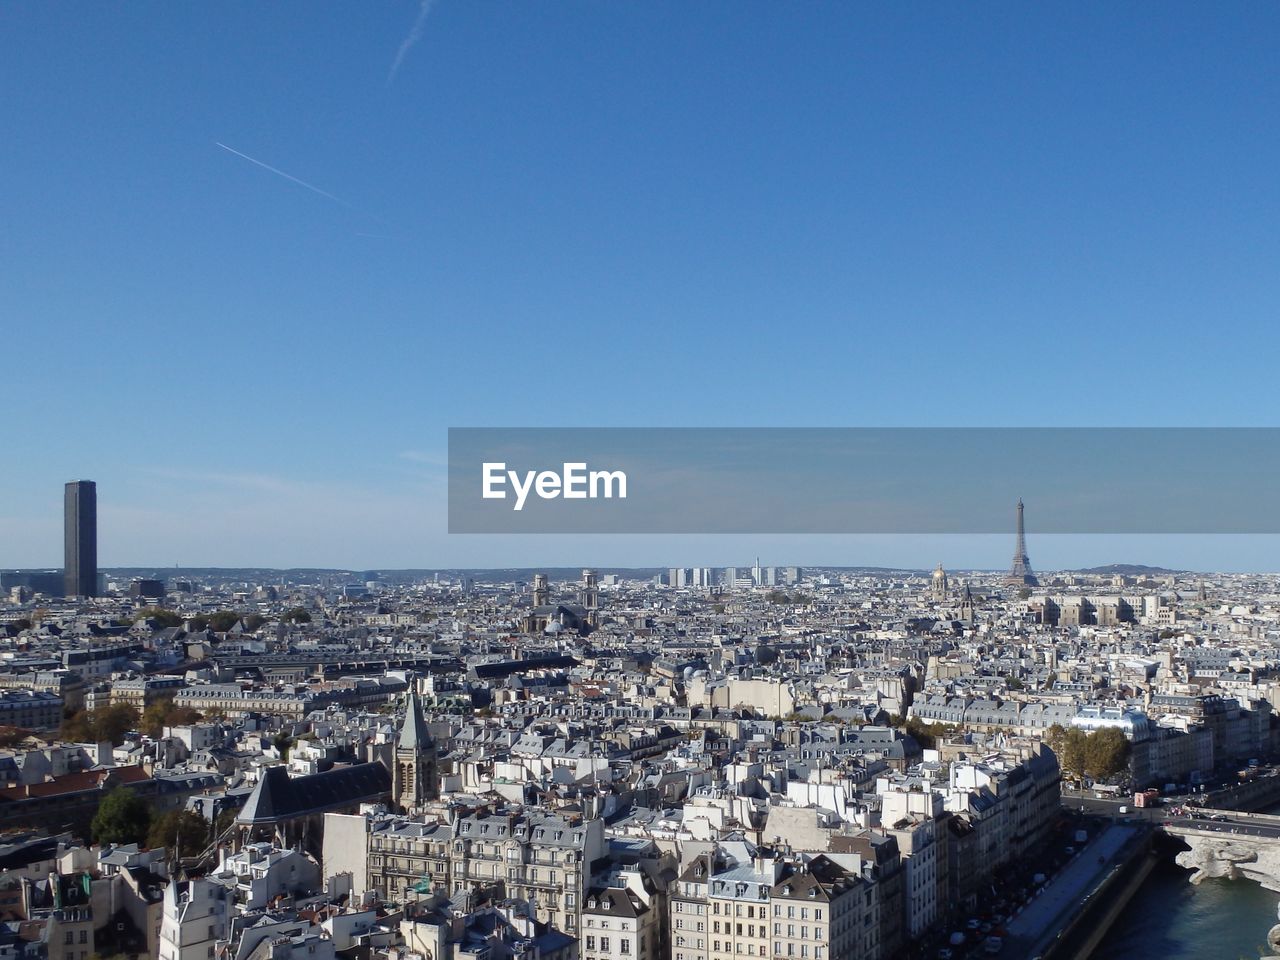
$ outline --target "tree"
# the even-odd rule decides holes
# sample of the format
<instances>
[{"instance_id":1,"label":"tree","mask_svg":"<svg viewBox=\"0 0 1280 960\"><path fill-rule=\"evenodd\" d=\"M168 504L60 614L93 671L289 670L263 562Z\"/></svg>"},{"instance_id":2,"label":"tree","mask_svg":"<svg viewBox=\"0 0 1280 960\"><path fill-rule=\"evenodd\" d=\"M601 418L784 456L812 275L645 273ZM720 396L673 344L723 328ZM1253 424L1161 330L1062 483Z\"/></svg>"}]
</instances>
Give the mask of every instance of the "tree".
<instances>
[{"instance_id":1,"label":"tree","mask_svg":"<svg viewBox=\"0 0 1280 960\"><path fill-rule=\"evenodd\" d=\"M312 616L307 610L297 607L286 612L282 618L286 622L304 624L312 622Z\"/></svg>"},{"instance_id":2,"label":"tree","mask_svg":"<svg viewBox=\"0 0 1280 960\"><path fill-rule=\"evenodd\" d=\"M117 746L124 742L124 734L137 728L139 715L136 709L126 704L115 704L90 713L82 710L73 713L63 721L59 734L62 739L73 742L90 742L95 743L105 740Z\"/></svg>"},{"instance_id":3,"label":"tree","mask_svg":"<svg viewBox=\"0 0 1280 960\"><path fill-rule=\"evenodd\" d=\"M910 717L902 726L903 731L914 739L924 749L931 749L935 747L939 738L944 738L950 734L951 730L949 725L939 722L926 723L917 717Z\"/></svg>"},{"instance_id":4,"label":"tree","mask_svg":"<svg viewBox=\"0 0 1280 960\"><path fill-rule=\"evenodd\" d=\"M23 617L13 621L13 625L18 631L30 630L33 626L32 619Z\"/></svg>"},{"instance_id":5,"label":"tree","mask_svg":"<svg viewBox=\"0 0 1280 960\"><path fill-rule=\"evenodd\" d=\"M267 618L260 614L255 613L249 615L244 620L244 624L247 631L255 631L262 627L267 622Z\"/></svg>"},{"instance_id":6,"label":"tree","mask_svg":"<svg viewBox=\"0 0 1280 960\"><path fill-rule=\"evenodd\" d=\"M164 697L155 701L144 710L139 726L140 731L153 738L159 738L163 733L164 727L179 726L197 722L202 718L201 714L192 707L175 705L172 697Z\"/></svg>"},{"instance_id":7,"label":"tree","mask_svg":"<svg viewBox=\"0 0 1280 960\"><path fill-rule=\"evenodd\" d=\"M142 843L146 841L151 819L151 810L147 803L126 787L121 786L114 789L103 799L91 823L92 838L97 842L117 844L130 843Z\"/></svg>"},{"instance_id":8,"label":"tree","mask_svg":"<svg viewBox=\"0 0 1280 960\"><path fill-rule=\"evenodd\" d=\"M146 840L147 846L154 849L160 847L172 849L176 841L178 857L193 857L199 855L209 843L210 823L194 811L180 810L171 810L153 819L148 830Z\"/></svg>"},{"instance_id":9,"label":"tree","mask_svg":"<svg viewBox=\"0 0 1280 960\"><path fill-rule=\"evenodd\" d=\"M31 731L21 728L13 726L0 726L0 748L11 748L16 746L31 735Z\"/></svg>"},{"instance_id":10,"label":"tree","mask_svg":"<svg viewBox=\"0 0 1280 960\"><path fill-rule=\"evenodd\" d=\"M239 812L238 808L226 807L215 816L214 827L215 836L221 836L234 822Z\"/></svg>"},{"instance_id":11,"label":"tree","mask_svg":"<svg viewBox=\"0 0 1280 960\"><path fill-rule=\"evenodd\" d=\"M221 633L228 631L240 620L240 614L234 611L220 611L211 615L208 619L208 629Z\"/></svg>"},{"instance_id":12,"label":"tree","mask_svg":"<svg viewBox=\"0 0 1280 960\"><path fill-rule=\"evenodd\" d=\"M293 739L287 732L281 731L272 741L273 745L277 751L282 761L287 762L290 750L293 743Z\"/></svg>"},{"instance_id":13,"label":"tree","mask_svg":"<svg viewBox=\"0 0 1280 960\"><path fill-rule=\"evenodd\" d=\"M177 627L183 625L183 618L174 611L153 606L140 609L134 614L132 619L134 623L147 619L155 620L161 627Z\"/></svg>"},{"instance_id":14,"label":"tree","mask_svg":"<svg viewBox=\"0 0 1280 960\"><path fill-rule=\"evenodd\" d=\"M86 710L79 710L64 719L60 727L59 736L63 741L78 742L95 742L95 734L92 722Z\"/></svg>"},{"instance_id":15,"label":"tree","mask_svg":"<svg viewBox=\"0 0 1280 960\"><path fill-rule=\"evenodd\" d=\"M1122 730L1115 727L1108 727L1096 731L1088 736L1084 749L1084 765L1086 774L1096 779L1101 779L1113 776L1121 772L1126 768L1130 751L1130 745Z\"/></svg>"},{"instance_id":16,"label":"tree","mask_svg":"<svg viewBox=\"0 0 1280 960\"><path fill-rule=\"evenodd\" d=\"M1020 600L1026 600L1030 598L1033 592L1031 588L1024 586L1017 591L1017 595Z\"/></svg>"},{"instance_id":17,"label":"tree","mask_svg":"<svg viewBox=\"0 0 1280 960\"><path fill-rule=\"evenodd\" d=\"M201 632L206 630L209 626L210 619L208 615L199 614L189 618L187 622L188 629L192 632Z\"/></svg>"},{"instance_id":18,"label":"tree","mask_svg":"<svg viewBox=\"0 0 1280 960\"><path fill-rule=\"evenodd\" d=\"M137 728L140 717L137 710L128 704L115 704L101 710L95 711L92 718L97 740L106 740L117 746L123 743L125 734Z\"/></svg>"},{"instance_id":19,"label":"tree","mask_svg":"<svg viewBox=\"0 0 1280 960\"><path fill-rule=\"evenodd\" d=\"M1057 756L1062 770L1076 778L1089 777L1101 780L1115 775L1126 769L1130 748L1128 740L1119 728L1110 727L1089 733L1075 727L1065 728L1055 724L1047 730L1044 739Z\"/></svg>"}]
</instances>

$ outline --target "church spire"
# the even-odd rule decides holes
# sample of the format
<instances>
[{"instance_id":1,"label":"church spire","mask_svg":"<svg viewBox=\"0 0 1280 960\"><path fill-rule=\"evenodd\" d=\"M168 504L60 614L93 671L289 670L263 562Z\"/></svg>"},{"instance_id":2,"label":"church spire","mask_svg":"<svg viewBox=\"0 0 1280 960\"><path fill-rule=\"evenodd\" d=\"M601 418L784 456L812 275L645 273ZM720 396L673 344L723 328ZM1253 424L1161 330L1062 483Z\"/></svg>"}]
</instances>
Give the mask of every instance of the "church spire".
<instances>
[{"instance_id":1,"label":"church spire","mask_svg":"<svg viewBox=\"0 0 1280 960\"><path fill-rule=\"evenodd\" d=\"M431 738L423 714L415 683L411 681L405 712L397 738L397 750L415 750L431 746Z\"/></svg>"},{"instance_id":2,"label":"church spire","mask_svg":"<svg viewBox=\"0 0 1280 960\"><path fill-rule=\"evenodd\" d=\"M415 681L411 681L404 716L396 738L394 753L392 799L395 806L407 812L412 812L437 794L437 752L425 720Z\"/></svg>"}]
</instances>

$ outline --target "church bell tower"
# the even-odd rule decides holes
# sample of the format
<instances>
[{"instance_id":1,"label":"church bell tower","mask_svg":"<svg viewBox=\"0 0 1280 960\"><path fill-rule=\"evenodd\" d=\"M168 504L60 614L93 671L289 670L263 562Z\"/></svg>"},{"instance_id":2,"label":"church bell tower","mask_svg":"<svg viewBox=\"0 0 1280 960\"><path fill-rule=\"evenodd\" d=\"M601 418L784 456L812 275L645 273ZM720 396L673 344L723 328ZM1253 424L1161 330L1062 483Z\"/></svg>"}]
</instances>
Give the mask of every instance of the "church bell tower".
<instances>
[{"instance_id":1,"label":"church bell tower","mask_svg":"<svg viewBox=\"0 0 1280 960\"><path fill-rule=\"evenodd\" d=\"M411 680L405 713L395 744L392 799L394 806L406 812L411 812L438 795L437 766L437 748L426 725L416 687Z\"/></svg>"}]
</instances>

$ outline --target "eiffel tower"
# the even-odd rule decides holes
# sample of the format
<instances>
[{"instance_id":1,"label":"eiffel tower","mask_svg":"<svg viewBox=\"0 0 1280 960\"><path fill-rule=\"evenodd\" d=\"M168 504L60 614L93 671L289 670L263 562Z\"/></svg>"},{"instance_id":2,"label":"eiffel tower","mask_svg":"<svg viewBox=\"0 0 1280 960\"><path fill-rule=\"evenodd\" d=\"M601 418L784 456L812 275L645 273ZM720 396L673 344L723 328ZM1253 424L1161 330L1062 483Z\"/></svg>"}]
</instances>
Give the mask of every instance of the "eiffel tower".
<instances>
[{"instance_id":1,"label":"eiffel tower","mask_svg":"<svg viewBox=\"0 0 1280 960\"><path fill-rule=\"evenodd\" d=\"M1019 586L1038 586L1038 581L1032 569L1026 549L1024 521L1024 504L1020 497L1017 503L1017 535L1015 551L1010 571L1006 580L1008 584Z\"/></svg>"}]
</instances>

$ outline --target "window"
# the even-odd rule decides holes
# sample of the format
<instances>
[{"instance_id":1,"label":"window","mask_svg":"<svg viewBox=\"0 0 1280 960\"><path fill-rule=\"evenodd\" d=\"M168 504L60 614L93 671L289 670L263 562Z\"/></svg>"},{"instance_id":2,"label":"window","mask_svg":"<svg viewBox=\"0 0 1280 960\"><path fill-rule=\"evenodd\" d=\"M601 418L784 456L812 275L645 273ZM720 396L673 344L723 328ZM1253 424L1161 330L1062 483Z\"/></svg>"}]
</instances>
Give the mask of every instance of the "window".
<instances>
[{"instance_id":1,"label":"window","mask_svg":"<svg viewBox=\"0 0 1280 960\"><path fill-rule=\"evenodd\" d=\"M74 944L74 931L68 930L65 932L64 943L67 944Z\"/></svg>"},{"instance_id":2,"label":"window","mask_svg":"<svg viewBox=\"0 0 1280 960\"><path fill-rule=\"evenodd\" d=\"M610 942L609 937L603 937L603 935L600 939L601 949L602 952L608 952L610 949Z\"/></svg>"},{"instance_id":3,"label":"window","mask_svg":"<svg viewBox=\"0 0 1280 960\"><path fill-rule=\"evenodd\" d=\"M620 938L620 951L625 954L630 952L630 940L627 938Z\"/></svg>"},{"instance_id":4,"label":"window","mask_svg":"<svg viewBox=\"0 0 1280 960\"><path fill-rule=\"evenodd\" d=\"M588 950L595 950L595 937L589 934L586 938L586 946Z\"/></svg>"},{"instance_id":5,"label":"window","mask_svg":"<svg viewBox=\"0 0 1280 960\"><path fill-rule=\"evenodd\" d=\"M87 931L81 930L79 933L79 944L87 944Z\"/></svg>"}]
</instances>

